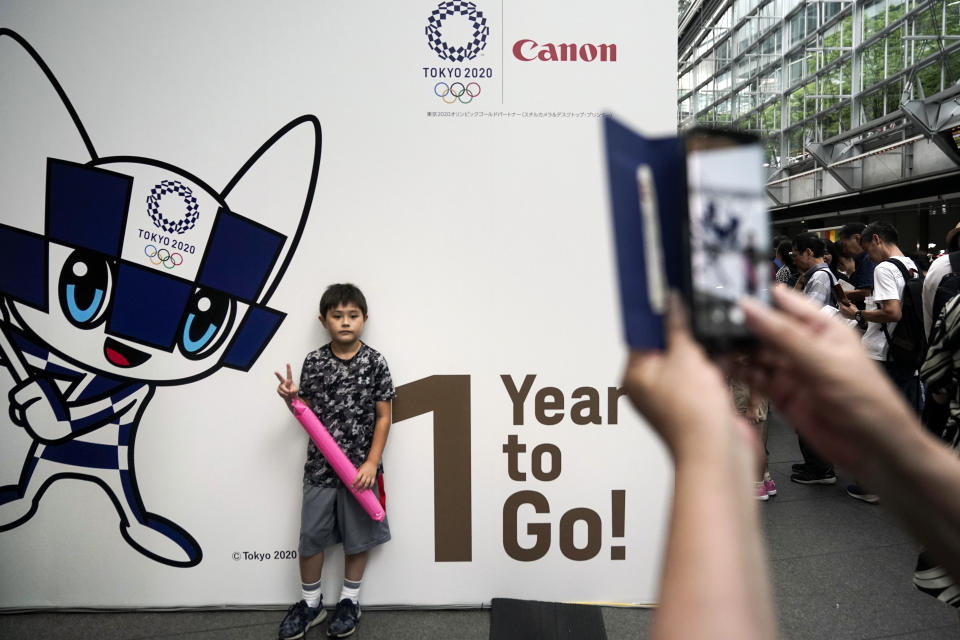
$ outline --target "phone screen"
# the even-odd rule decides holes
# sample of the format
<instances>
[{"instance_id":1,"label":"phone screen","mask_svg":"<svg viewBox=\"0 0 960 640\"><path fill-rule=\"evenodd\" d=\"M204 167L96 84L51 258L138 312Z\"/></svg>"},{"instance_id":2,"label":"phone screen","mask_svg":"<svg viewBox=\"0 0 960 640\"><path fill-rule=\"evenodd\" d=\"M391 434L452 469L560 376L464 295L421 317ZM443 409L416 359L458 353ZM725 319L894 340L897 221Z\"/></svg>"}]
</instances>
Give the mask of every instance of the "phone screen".
<instances>
[{"instance_id":1,"label":"phone screen","mask_svg":"<svg viewBox=\"0 0 960 640\"><path fill-rule=\"evenodd\" d=\"M687 170L689 190L689 244L691 313L695 334L710 346L722 348L750 339L737 301L746 294L769 304L770 272L769 264L770 236L769 218L765 199L762 150L759 144L742 144L721 136L696 136L700 142L691 142L687 157Z\"/></svg>"}]
</instances>

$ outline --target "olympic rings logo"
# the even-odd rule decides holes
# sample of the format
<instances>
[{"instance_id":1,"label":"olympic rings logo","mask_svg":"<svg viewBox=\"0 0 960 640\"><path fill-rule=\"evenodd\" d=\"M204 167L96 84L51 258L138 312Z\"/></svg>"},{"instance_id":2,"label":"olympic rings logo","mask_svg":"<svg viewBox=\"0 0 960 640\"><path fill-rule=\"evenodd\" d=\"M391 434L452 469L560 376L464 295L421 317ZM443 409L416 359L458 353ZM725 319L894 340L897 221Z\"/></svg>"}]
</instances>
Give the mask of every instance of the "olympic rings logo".
<instances>
[{"instance_id":1,"label":"olympic rings logo","mask_svg":"<svg viewBox=\"0 0 960 640\"><path fill-rule=\"evenodd\" d=\"M453 104L459 101L461 104L468 104L481 93L481 86L476 82L471 82L466 85L459 82L455 82L449 85L444 82L438 82L434 88L434 94L447 104Z\"/></svg>"},{"instance_id":2,"label":"olympic rings logo","mask_svg":"<svg viewBox=\"0 0 960 640\"><path fill-rule=\"evenodd\" d=\"M177 252L172 253L163 247L158 249L155 245L149 244L144 247L144 252L152 264L159 266L161 265L170 270L183 263L183 256Z\"/></svg>"}]
</instances>

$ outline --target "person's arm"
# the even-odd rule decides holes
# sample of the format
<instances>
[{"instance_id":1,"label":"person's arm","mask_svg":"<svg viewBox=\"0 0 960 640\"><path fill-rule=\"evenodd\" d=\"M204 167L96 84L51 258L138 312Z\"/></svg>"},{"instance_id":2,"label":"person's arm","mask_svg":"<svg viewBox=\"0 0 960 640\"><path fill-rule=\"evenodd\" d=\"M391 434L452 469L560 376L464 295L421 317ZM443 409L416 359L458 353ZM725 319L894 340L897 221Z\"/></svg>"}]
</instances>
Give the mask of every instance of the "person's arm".
<instances>
[{"instance_id":1,"label":"person's arm","mask_svg":"<svg viewBox=\"0 0 960 640\"><path fill-rule=\"evenodd\" d=\"M878 323L897 322L901 319L902 315L901 305L899 300L890 299L876 302L882 307L878 309L867 309L860 312L861 316L864 321ZM857 310L853 305L838 305L841 315L848 318L854 318Z\"/></svg>"},{"instance_id":2,"label":"person's arm","mask_svg":"<svg viewBox=\"0 0 960 640\"><path fill-rule=\"evenodd\" d=\"M848 300L855 305L860 305L864 304L865 298L871 296L873 292L872 288L858 288L846 292Z\"/></svg>"},{"instance_id":3,"label":"person's arm","mask_svg":"<svg viewBox=\"0 0 960 640\"><path fill-rule=\"evenodd\" d=\"M631 352L623 381L629 397L664 441L675 463L673 503L653 636L658 639L775 638L777 634L764 547L760 533L752 482L754 459L760 448L755 435L735 414L723 378L691 336L679 304L674 299L668 323L668 348L666 352ZM704 479L709 479L710 491L704 491Z\"/></svg>"},{"instance_id":4,"label":"person's arm","mask_svg":"<svg viewBox=\"0 0 960 640\"><path fill-rule=\"evenodd\" d=\"M868 357L854 331L817 310L807 300L780 286L772 292L780 311L746 299L742 304L748 326L763 345L750 363L739 370L754 388L766 394L804 438L826 459L851 471L895 512L935 558L956 579L960 578L960 461L943 443L928 435L883 371ZM793 384L797 378L805 380L803 385Z\"/></svg>"},{"instance_id":5,"label":"person's arm","mask_svg":"<svg viewBox=\"0 0 960 640\"><path fill-rule=\"evenodd\" d=\"M900 293L902 289L897 284L904 281L899 271L894 267L886 263L882 263L874 269L872 276L873 280L873 293L875 301L879 308L865 309L860 314L864 322L882 323L899 321L901 317ZM845 305L841 309L841 314L848 318L853 318L856 310L850 305Z\"/></svg>"},{"instance_id":6,"label":"person's arm","mask_svg":"<svg viewBox=\"0 0 960 640\"><path fill-rule=\"evenodd\" d=\"M717 431L716 438L704 438L696 451L675 456L674 494L657 611L653 626L653 637L657 639L773 638L777 636L764 546L752 491L753 463L742 445L727 433L734 425L727 425ZM705 478L711 478L708 491L703 490Z\"/></svg>"},{"instance_id":7,"label":"person's arm","mask_svg":"<svg viewBox=\"0 0 960 640\"><path fill-rule=\"evenodd\" d=\"M358 490L370 489L374 486L378 469L386 443L391 423L391 414L392 402L388 401L376 401L375 408L375 426L371 446L366 459L359 469L353 483L353 487Z\"/></svg>"},{"instance_id":8,"label":"person's arm","mask_svg":"<svg viewBox=\"0 0 960 640\"><path fill-rule=\"evenodd\" d=\"M279 381L277 391L278 395L282 398L291 412L293 411L292 402L295 398L299 398L307 407L313 409L310 399L305 397L299 397L299 387L293 382L291 365L287 362L286 367L286 374L285 378L280 372L275 371L275 375Z\"/></svg>"},{"instance_id":9,"label":"person's arm","mask_svg":"<svg viewBox=\"0 0 960 640\"><path fill-rule=\"evenodd\" d=\"M932 437L915 422L897 438L891 438L881 449L882 453L869 463L862 475L867 486L884 500L885 504L902 518L914 537L923 543L931 556L950 573L954 580L960 581L960 491L960 459L942 442Z\"/></svg>"}]
</instances>

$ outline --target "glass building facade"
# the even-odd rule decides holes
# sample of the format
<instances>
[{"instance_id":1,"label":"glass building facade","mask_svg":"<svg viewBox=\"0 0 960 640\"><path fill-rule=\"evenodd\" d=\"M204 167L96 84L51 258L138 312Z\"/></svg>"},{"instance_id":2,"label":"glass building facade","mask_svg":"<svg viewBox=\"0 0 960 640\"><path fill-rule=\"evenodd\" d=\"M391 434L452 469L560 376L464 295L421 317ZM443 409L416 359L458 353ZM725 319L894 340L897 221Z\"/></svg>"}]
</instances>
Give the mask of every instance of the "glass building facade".
<instances>
[{"instance_id":1,"label":"glass building facade","mask_svg":"<svg viewBox=\"0 0 960 640\"><path fill-rule=\"evenodd\" d=\"M882 0L833 2L801 0L732 0L720 4L695 43L680 53L678 115L682 128L696 123L723 124L754 131L764 137L771 165L779 166L785 160L804 155L804 141L824 141L895 112L903 100L931 96L960 81L960 0Z\"/></svg>"},{"instance_id":2,"label":"glass building facade","mask_svg":"<svg viewBox=\"0 0 960 640\"><path fill-rule=\"evenodd\" d=\"M764 141L772 209L863 191L883 181L915 181L929 164L931 176L958 172L958 156L934 148L934 140L944 150L947 143L909 118L907 103L932 104L948 116L943 104L956 98L956 113L960 117L960 0L681 0L679 32L678 119L681 129L697 125L730 126L756 133ZM895 163L888 156L886 164L861 159L876 149L898 153ZM849 160L834 161L845 148ZM799 188L807 176L811 185ZM883 171L892 173L886 177L873 174Z\"/></svg>"},{"instance_id":3,"label":"glass building facade","mask_svg":"<svg viewBox=\"0 0 960 640\"><path fill-rule=\"evenodd\" d=\"M732 125L759 133L766 141L768 159L773 167L804 155L804 142L827 140L895 112L903 101L931 96L960 81L960 0L881 0L836 2L801 0L731 0L720 4L702 27L700 37L680 53L678 115L682 128L697 123Z\"/></svg>"}]
</instances>

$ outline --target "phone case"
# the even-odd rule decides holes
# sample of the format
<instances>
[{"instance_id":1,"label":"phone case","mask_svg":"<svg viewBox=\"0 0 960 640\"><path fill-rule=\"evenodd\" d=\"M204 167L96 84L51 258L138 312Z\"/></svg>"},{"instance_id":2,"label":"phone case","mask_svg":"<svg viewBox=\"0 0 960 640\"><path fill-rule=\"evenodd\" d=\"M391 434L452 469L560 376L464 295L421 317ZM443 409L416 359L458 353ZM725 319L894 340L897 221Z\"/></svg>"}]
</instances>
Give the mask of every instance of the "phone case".
<instances>
[{"instance_id":1,"label":"phone case","mask_svg":"<svg viewBox=\"0 0 960 640\"><path fill-rule=\"evenodd\" d=\"M650 138L640 135L608 115L604 119L610 199L619 278L622 317L626 340L633 349L657 349L665 347L664 320L670 290L679 291L691 309L691 322L695 335L709 350L725 350L746 345L752 340L739 317L739 295L766 297L770 277L760 268L769 249L769 223L763 198L762 159L753 137L737 132L694 130L680 136ZM703 148L688 152L694 141ZM755 174L748 169L755 162ZM690 212L691 202L697 211Z\"/></svg>"}]
</instances>

